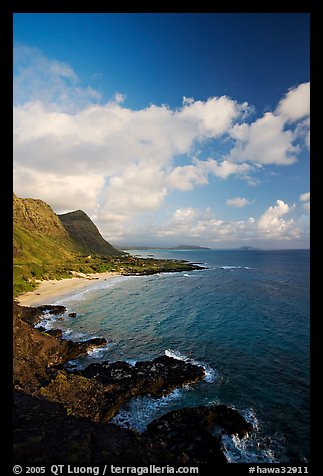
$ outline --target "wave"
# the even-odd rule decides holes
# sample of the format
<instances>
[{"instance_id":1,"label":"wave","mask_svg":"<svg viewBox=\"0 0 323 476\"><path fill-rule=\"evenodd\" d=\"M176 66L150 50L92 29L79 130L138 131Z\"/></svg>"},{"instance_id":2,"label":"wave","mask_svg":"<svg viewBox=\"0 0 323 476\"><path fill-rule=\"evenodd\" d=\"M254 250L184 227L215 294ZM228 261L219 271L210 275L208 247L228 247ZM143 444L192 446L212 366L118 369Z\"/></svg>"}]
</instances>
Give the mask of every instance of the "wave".
<instances>
[{"instance_id":1,"label":"wave","mask_svg":"<svg viewBox=\"0 0 323 476\"><path fill-rule=\"evenodd\" d=\"M71 294L67 294L66 296L60 298L53 303L55 305L59 305L63 304L63 305L67 302L79 301L85 298L88 292L93 291L101 290L112 287L121 282L124 282L134 277L132 276L118 276L107 279L107 281L103 280L92 282L90 279L89 282L84 284L85 289L82 290L75 293L76 292L71 291Z\"/></svg>"},{"instance_id":2,"label":"wave","mask_svg":"<svg viewBox=\"0 0 323 476\"><path fill-rule=\"evenodd\" d=\"M126 362L132 366L134 367L136 365L137 361L138 360L132 359L127 359Z\"/></svg>"},{"instance_id":3,"label":"wave","mask_svg":"<svg viewBox=\"0 0 323 476\"><path fill-rule=\"evenodd\" d=\"M140 432L142 432L146 430L148 424L155 419L163 415L165 412L164 408L169 406L171 402L180 398L182 389L174 389L169 395L156 399L147 396L134 398L120 409L118 413L111 421L119 426L126 428L134 429Z\"/></svg>"},{"instance_id":4,"label":"wave","mask_svg":"<svg viewBox=\"0 0 323 476\"><path fill-rule=\"evenodd\" d=\"M82 332L78 332L72 329L68 328L66 329L62 329L62 338L65 340L71 340L79 342L85 341L88 339L93 337L92 335L91 337L86 334Z\"/></svg>"},{"instance_id":5,"label":"wave","mask_svg":"<svg viewBox=\"0 0 323 476\"><path fill-rule=\"evenodd\" d=\"M68 314L68 311L63 313L58 316L53 314L51 314L49 310L46 310L42 312L42 317L40 321L34 326L36 329L40 327L44 327L47 331L48 330L55 328L60 328L57 324L58 319L66 319Z\"/></svg>"},{"instance_id":6,"label":"wave","mask_svg":"<svg viewBox=\"0 0 323 476\"><path fill-rule=\"evenodd\" d=\"M174 351L170 349L168 349L164 351L166 356L174 358L178 360L182 360L182 361L203 367L205 371L205 375L204 380L209 383L213 383L217 378L217 374L215 370L207 364L201 361L198 361L186 356L182 354L178 351Z\"/></svg>"},{"instance_id":7,"label":"wave","mask_svg":"<svg viewBox=\"0 0 323 476\"><path fill-rule=\"evenodd\" d=\"M231 270L242 269L251 270L252 268L248 266L240 266L226 265L220 266L221 265L213 267L213 269Z\"/></svg>"},{"instance_id":8,"label":"wave","mask_svg":"<svg viewBox=\"0 0 323 476\"><path fill-rule=\"evenodd\" d=\"M244 410L238 410L253 427L253 431L251 434L247 434L244 438L239 438L238 435L222 435L221 440L223 447L224 453L229 463L281 463L285 461L284 452L284 438L276 436L275 437L261 436L260 431L260 426L254 410L251 408ZM232 408L237 409L233 406Z\"/></svg>"}]
</instances>

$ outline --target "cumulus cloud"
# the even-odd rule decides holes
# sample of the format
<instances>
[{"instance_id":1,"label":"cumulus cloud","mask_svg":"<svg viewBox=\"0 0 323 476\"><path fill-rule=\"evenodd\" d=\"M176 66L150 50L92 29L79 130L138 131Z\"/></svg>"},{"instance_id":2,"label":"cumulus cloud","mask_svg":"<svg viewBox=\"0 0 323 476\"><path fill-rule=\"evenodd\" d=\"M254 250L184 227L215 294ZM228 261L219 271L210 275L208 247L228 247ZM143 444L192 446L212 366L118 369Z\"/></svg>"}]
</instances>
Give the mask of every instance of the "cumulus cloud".
<instances>
[{"instance_id":1,"label":"cumulus cloud","mask_svg":"<svg viewBox=\"0 0 323 476\"><path fill-rule=\"evenodd\" d=\"M198 185L203 185L208 184L208 172L207 168L200 165L200 160L195 165L179 166L174 168L169 174L167 178L167 182L169 187L183 191L191 190Z\"/></svg>"},{"instance_id":2,"label":"cumulus cloud","mask_svg":"<svg viewBox=\"0 0 323 476\"><path fill-rule=\"evenodd\" d=\"M51 172L45 174L41 172L22 167L19 167L15 172L15 186L14 190L19 190L19 196L23 197L40 198L48 203L57 211L66 212L80 208L81 203L83 210L92 215L97 207L97 198L104 184L104 179L101 175L90 173L86 175L69 174L63 175Z\"/></svg>"},{"instance_id":3,"label":"cumulus cloud","mask_svg":"<svg viewBox=\"0 0 323 476\"><path fill-rule=\"evenodd\" d=\"M75 175L76 180L82 174L102 175L102 189L95 188L100 196L105 198L106 204L102 204L98 217L110 216L104 213L104 205L108 208L110 213L124 216L160 208L164 204L164 200L170 189L187 190L208 182L207 177L209 173L224 177L248 169L245 165L231 165L225 162L218 164L215 160L193 162L192 165L174 168L172 163L177 154L189 154L194 144L207 139L221 137L247 106L238 104L227 97L211 98L205 101L184 101L183 106L173 110L166 106L151 105L138 111L122 106L125 96L116 92L112 101L102 105L90 103L74 113L58 108L48 106L46 102L39 99L21 104L17 103L14 108L14 169L15 189L17 193L23 195L27 187L38 189L39 176L44 183L51 183L52 176L58 176L62 182L65 176ZM70 81L77 81L68 65L54 63L47 74L62 77L68 77ZM51 203L57 203L55 190L51 199L49 190L45 196L42 187L39 193ZM65 194L60 206L64 208L72 207L69 194ZM26 169L31 171L23 187L20 178Z\"/></svg>"},{"instance_id":4,"label":"cumulus cloud","mask_svg":"<svg viewBox=\"0 0 323 476\"><path fill-rule=\"evenodd\" d=\"M245 220L226 221L216 217L210 208L204 210L200 210L189 207L176 210L170 220L162 227L158 231L158 235L162 237L172 237L172 236L204 240L207 242L216 242L224 240L228 241L259 240L266 240L276 238L284 240L291 240L299 237L301 232L297 225L299 224L293 219L286 220L282 217L290 213L294 208L294 206L290 206L281 200L277 200L276 205L268 208L258 219L251 217Z\"/></svg>"},{"instance_id":5,"label":"cumulus cloud","mask_svg":"<svg viewBox=\"0 0 323 476\"><path fill-rule=\"evenodd\" d=\"M191 124L198 132L198 138L202 139L218 137L228 131L232 124L234 119L241 113L245 111L248 107L247 103L240 104L225 96L220 97L214 97L210 98L206 101L194 100L185 98L182 109L176 112L176 116L181 123Z\"/></svg>"},{"instance_id":6,"label":"cumulus cloud","mask_svg":"<svg viewBox=\"0 0 323 476\"><path fill-rule=\"evenodd\" d=\"M310 192L306 192L304 193L299 196L299 199L301 202L305 202L310 200Z\"/></svg>"},{"instance_id":7,"label":"cumulus cloud","mask_svg":"<svg viewBox=\"0 0 323 476\"><path fill-rule=\"evenodd\" d=\"M303 203L303 207L308 214L310 213L310 192L305 192L299 196L299 199L301 202L306 202L304 203Z\"/></svg>"},{"instance_id":8,"label":"cumulus cloud","mask_svg":"<svg viewBox=\"0 0 323 476\"><path fill-rule=\"evenodd\" d=\"M236 140L236 143L229 153L226 159L232 162L252 162L260 164L266 164L289 165L296 161L296 156L299 150L297 146L293 145L294 136L291 130L284 130L285 124L284 119L269 112L268 112L251 124L238 124L233 127L231 131L232 138Z\"/></svg>"},{"instance_id":9,"label":"cumulus cloud","mask_svg":"<svg viewBox=\"0 0 323 476\"><path fill-rule=\"evenodd\" d=\"M279 103L277 109L277 113L288 121L292 122L303 118L310 115L310 82L300 84L296 87L290 89L283 99Z\"/></svg>"},{"instance_id":10,"label":"cumulus cloud","mask_svg":"<svg viewBox=\"0 0 323 476\"><path fill-rule=\"evenodd\" d=\"M230 206L241 208L251 204L254 202L245 198L239 197L234 197L236 198L227 199L226 202L227 205Z\"/></svg>"},{"instance_id":11,"label":"cumulus cloud","mask_svg":"<svg viewBox=\"0 0 323 476\"><path fill-rule=\"evenodd\" d=\"M299 97L305 105L305 88L291 90L280 103L275 113L269 113L247 124L252 109L246 102L240 104L227 96L211 97L203 101L185 97L178 108L152 104L147 107L135 110L124 106L125 95L117 91L106 104L100 103L100 94L89 85L83 86L71 65L44 56L40 51L22 46L15 49L14 116L14 191L21 196L36 196L49 202L57 212L72 210L81 206L114 236L119 237L128 230L135 217L156 212L166 204L167 197L175 190L188 191L208 184L211 176L221 180L227 180L234 176L246 180L249 184L257 182L256 171L269 164L288 165L296 161L298 149L293 142L298 134L309 140L309 117L292 105ZM210 225L221 237L232 231L249 230L253 222L225 223L213 217L205 216L206 212L193 220L196 234ZM213 141L220 143L220 153L202 160L193 157L197 150ZM248 204L245 198L228 199L228 205L241 207ZM173 225L194 219L179 213ZM175 166L176 158L186 155L186 163ZM221 152L224 140L228 140L225 154Z\"/></svg>"},{"instance_id":12,"label":"cumulus cloud","mask_svg":"<svg viewBox=\"0 0 323 476\"><path fill-rule=\"evenodd\" d=\"M276 205L274 206L270 206L260 217L258 223L258 227L262 234L263 233L264 237L273 238L277 238L277 237L286 239L299 237L300 230L295 226L295 219L284 220L283 216L291 212L295 208L295 204L291 207L282 200L277 200Z\"/></svg>"},{"instance_id":13,"label":"cumulus cloud","mask_svg":"<svg viewBox=\"0 0 323 476\"><path fill-rule=\"evenodd\" d=\"M167 175L167 184L172 188L184 191L191 190L199 185L204 185L208 184L208 178L210 174L222 179L226 179L232 175L236 175L243 179L250 179L248 174L253 168L248 164L236 164L226 161L227 160L220 161L210 158L206 160L193 159L192 164L187 166L177 166Z\"/></svg>"},{"instance_id":14,"label":"cumulus cloud","mask_svg":"<svg viewBox=\"0 0 323 476\"><path fill-rule=\"evenodd\" d=\"M300 149L294 142L298 137L304 137L306 145L309 147L310 143L309 121L310 107L310 83L303 83L296 87L289 90L285 97L280 101L275 111L266 113L251 124L243 123L234 125L230 133L232 138L236 141L235 147L232 148L228 155L228 160L235 162L252 162L260 164L266 164L289 165L295 162ZM296 122L298 121L295 127L287 129L286 126Z\"/></svg>"}]
</instances>

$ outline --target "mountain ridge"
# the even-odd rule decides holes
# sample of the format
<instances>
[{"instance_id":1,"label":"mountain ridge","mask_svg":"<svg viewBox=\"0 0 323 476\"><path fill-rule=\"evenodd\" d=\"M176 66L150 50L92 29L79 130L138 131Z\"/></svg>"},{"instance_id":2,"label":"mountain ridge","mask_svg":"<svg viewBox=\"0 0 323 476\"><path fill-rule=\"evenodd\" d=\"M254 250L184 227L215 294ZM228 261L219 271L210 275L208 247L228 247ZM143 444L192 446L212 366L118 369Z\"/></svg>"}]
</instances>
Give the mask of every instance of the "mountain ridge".
<instances>
[{"instance_id":1,"label":"mountain ridge","mask_svg":"<svg viewBox=\"0 0 323 476\"><path fill-rule=\"evenodd\" d=\"M115 248L106 240L102 236L97 227L85 212L81 210L76 210L68 213L56 215L69 235L77 244L89 252L105 256L119 256L123 253Z\"/></svg>"},{"instance_id":2,"label":"mountain ridge","mask_svg":"<svg viewBox=\"0 0 323 476\"><path fill-rule=\"evenodd\" d=\"M87 215L83 212L86 217L85 221L92 234L95 229L95 236L99 241L103 254L95 253L100 256L88 257L94 253L93 239L90 249L86 247L86 239L79 234L79 239L74 239L56 214L49 205L40 199L26 198L20 198L13 194L13 244L14 278L14 296L35 288L37 280L50 279L59 279L70 277L73 271L89 273L106 271L109 261L109 256L119 256L123 254L111 246L100 234L97 228Z\"/></svg>"}]
</instances>

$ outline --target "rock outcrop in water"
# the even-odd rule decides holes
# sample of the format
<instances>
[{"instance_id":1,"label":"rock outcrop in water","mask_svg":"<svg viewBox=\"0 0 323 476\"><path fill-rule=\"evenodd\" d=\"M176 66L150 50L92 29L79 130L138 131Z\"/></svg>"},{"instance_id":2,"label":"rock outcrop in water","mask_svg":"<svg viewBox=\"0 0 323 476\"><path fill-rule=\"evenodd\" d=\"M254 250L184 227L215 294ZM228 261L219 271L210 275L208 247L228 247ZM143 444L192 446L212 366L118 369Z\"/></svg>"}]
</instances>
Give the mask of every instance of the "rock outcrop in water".
<instances>
[{"instance_id":1,"label":"rock outcrop in water","mask_svg":"<svg viewBox=\"0 0 323 476\"><path fill-rule=\"evenodd\" d=\"M143 436L166 447L182 463L186 464L199 463L227 463L226 459L224 455L221 443L221 434L236 434L241 438L247 435L252 429L252 425L245 420L240 413L235 410L222 405L207 407L201 406L194 408L187 408L170 412L149 424Z\"/></svg>"},{"instance_id":2,"label":"rock outcrop in water","mask_svg":"<svg viewBox=\"0 0 323 476\"><path fill-rule=\"evenodd\" d=\"M177 387L197 382L206 375L202 367L164 356L145 362L137 362L134 367L125 362L91 364L81 372L65 365L68 361L82 355L92 348L105 345L107 340L97 338L82 342L63 341L60 331L49 332L32 327L40 321L44 311L58 315L66 310L61 306L41 306L37 308L25 308L14 303L14 381L15 393L14 452L16 462L33 463L45 462L54 464L61 463L105 463L127 465L160 464L188 464L204 462L218 463L226 461L221 444L221 432L236 433L242 436L252 429L239 413L225 406L192 408L171 412L151 423L143 434L115 426L109 422L123 404L135 396L150 395L156 398L167 394Z\"/></svg>"}]
</instances>

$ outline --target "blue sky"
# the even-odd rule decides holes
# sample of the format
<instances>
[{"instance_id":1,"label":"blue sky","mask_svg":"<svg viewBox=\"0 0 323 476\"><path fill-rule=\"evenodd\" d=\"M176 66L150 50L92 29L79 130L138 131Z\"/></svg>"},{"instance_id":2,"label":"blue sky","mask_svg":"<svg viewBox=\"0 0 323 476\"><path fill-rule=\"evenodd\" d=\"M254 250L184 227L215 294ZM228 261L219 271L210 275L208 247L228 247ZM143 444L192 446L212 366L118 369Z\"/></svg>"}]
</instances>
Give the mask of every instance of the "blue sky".
<instances>
[{"instance_id":1,"label":"blue sky","mask_svg":"<svg viewBox=\"0 0 323 476\"><path fill-rule=\"evenodd\" d=\"M14 14L14 189L18 196L44 199L58 213L81 208L89 214L106 238L116 244L169 245L188 243L220 248L253 245L268 248L301 248L309 246L309 213L310 201L309 178L309 14L286 14L216 14L29 14Z\"/></svg>"}]
</instances>

